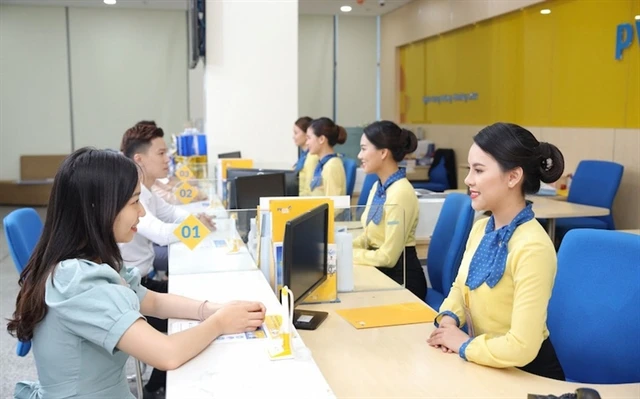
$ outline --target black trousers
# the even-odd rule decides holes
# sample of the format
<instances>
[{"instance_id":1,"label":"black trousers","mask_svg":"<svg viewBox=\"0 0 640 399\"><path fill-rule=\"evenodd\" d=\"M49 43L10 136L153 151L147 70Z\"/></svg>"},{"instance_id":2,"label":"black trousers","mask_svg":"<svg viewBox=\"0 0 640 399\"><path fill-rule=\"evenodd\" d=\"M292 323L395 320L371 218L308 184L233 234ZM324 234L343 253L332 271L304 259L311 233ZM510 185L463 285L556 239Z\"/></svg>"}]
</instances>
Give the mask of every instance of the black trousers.
<instances>
[{"instance_id":1,"label":"black trousers","mask_svg":"<svg viewBox=\"0 0 640 399\"><path fill-rule=\"evenodd\" d=\"M148 391L154 392L161 388L166 387L166 371L157 369L153 369L152 373L146 387ZM168 281L158 281L144 277L141 282L143 286L155 292L162 293L168 293ZM168 330L168 321L165 319L161 319L153 317L147 317L147 322L157 330L166 334Z\"/></svg>"},{"instance_id":2,"label":"black trousers","mask_svg":"<svg viewBox=\"0 0 640 399\"><path fill-rule=\"evenodd\" d=\"M553 379L565 381L565 375L561 365L558 359L554 348L550 339L548 338L544 340L536 358L530 363L523 367L518 368L524 371L537 375Z\"/></svg>"},{"instance_id":3,"label":"black trousers","mask_svg":"<svg viewBox=\"0 0 640 399\"><path fill-rule=\"evenodd\" d=\"M423 301L426 299L427 287L426 278L421 264L418 258L415 246L405 247L404 254L404 259L402 254L396 263L393 268L377 267L380 271L399 284L404 284L407 289ZM406 276L406 282L403 273L403 265L402 267L403 258L405 262Z\"/></svg>"}]
</instances>

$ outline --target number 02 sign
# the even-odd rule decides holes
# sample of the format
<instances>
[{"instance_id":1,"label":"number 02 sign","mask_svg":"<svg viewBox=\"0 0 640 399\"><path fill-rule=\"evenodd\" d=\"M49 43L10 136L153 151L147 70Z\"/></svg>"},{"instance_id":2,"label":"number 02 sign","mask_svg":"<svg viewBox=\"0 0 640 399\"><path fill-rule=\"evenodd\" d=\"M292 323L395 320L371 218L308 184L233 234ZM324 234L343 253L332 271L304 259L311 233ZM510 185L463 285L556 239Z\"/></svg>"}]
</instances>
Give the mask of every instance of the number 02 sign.
<instances>
[{"instance_id":1,"label":"number 02 sign","mask_svg":"<svg viewBox=\"0 0 640 399\"><path fill-rule=\"evenodd\" d=\"M195 199L198 194L198 189L186 182L184 182L177 187L175 192L177 199L185 205L191 203Z\"/></svg>"},{"instance_id":2,"label":"number 02 sign","mask_svg":"<svg viewBox=\"0 0 640 399\"><path fill-rule=\"evenodd\" d=\"M193 215L191 215L181 223L174 231L174 235L183 243L192 250L205 238L210 234L210 230L197 218Z\"/></svg>"}]
</instances>

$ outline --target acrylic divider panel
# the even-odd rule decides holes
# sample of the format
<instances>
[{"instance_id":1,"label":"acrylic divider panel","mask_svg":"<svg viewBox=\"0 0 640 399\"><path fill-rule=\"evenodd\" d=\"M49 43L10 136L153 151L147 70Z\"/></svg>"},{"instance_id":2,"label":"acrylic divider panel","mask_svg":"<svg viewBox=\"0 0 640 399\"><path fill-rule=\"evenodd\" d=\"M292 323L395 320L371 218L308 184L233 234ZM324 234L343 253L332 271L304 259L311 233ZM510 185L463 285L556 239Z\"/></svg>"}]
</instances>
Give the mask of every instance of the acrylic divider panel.
<instances>
[{"instance_id":1,"label":"acrylic divider panel","mask_svg":"<svg viewBox=\"0 0 640 399\"><path fill-rule=\"evenodd\" d=\"M212 179L187 179L183 180L172 181L164 187L159 186L153 190L166 201L172 204L181 206L185 209L192 213L196 213L205 212L216 217L226 217L226 213L221 200L218 194L216 181Z\"/></svg>"},{"instance_id":2,"label":"acrylic divider panel","mask_svg":"<svg viewBox=\"0 0 640 399\"><path fill-rule=\"evenodd\" d=\"M354 206L344 211L342 219L335 222L337 249L337 276L339 292L393 290L403 289L406 285L406 262L405 247L412 231L407 232L405 220L405 212L402 207L395 205L382 205L378 207ZM351 241L351 252L344 243ZM371 212L371 220L367 220ZM373 216L377 212L379 217Z\"/></svg>"},{"instance_id":3,"label":"acrylic divider panel","mask_svg":"<svg viewBox=\"0 0 640 399\"><path fill-rule=\"evenodd\" d=\"M169 251L170 274L186 274L256 270L259 266L259 256L260 236L259 225L255 220L257 211L253 209L243 210L234 210L214 209L198 213L194 213L177 228L175 233L180 241L170 246ZM213 226L208 232L204 229L207 220L213 222Z\"/></svg>"}]
</instances>

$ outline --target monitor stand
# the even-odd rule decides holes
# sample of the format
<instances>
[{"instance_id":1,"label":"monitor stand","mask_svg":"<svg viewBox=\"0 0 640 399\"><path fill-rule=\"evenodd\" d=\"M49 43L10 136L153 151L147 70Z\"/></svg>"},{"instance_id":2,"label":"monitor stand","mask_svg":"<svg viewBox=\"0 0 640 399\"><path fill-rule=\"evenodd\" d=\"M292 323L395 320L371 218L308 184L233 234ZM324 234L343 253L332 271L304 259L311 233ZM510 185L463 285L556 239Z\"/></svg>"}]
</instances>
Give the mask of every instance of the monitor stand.
<instances>
[{"instance_id":1,"label":"monitor stand","mask_svg":"<svg viewBox=\"0 0 640 399\"><path fill-rule=\"evenodd\" d=\"M301 330L314 330L327 318L328 314L327 312L322 312L296 309L294 312L293 324L296 329Z\"/></svg>"}]
</instances>

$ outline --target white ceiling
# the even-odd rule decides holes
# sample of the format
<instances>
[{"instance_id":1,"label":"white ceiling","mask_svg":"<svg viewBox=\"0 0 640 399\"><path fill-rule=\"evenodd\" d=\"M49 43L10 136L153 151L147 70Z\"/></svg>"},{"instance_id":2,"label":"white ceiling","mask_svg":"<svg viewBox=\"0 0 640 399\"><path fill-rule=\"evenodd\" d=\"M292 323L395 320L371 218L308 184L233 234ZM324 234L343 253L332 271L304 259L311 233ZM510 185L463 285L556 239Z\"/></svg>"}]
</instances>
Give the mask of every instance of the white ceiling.
<instances>
[{"instance_id":1,"label":"white ceiling","mask_svg":"<svg viewBox=\"0 0 640 399\"><path fill-rule=\"evenodd\" d=\"M320 14L331 15L335 14L346 15L373 16L385 14L410 2L411 0L364 0L362 4L358 4L356 0L299 0L299 14ZM344 5L352 6L352 11L348 13L342 13L339 8ZM380 5L382 1L383 6Z\"/></svg>"},{"instance_id":2,"label":"white ceiling","mask_svg":"<svg viewBox=\"0 0 640 399\"><path fill-rule=\"evenodd\" d=\"M332 14L367 16L372 16L381 15L393 10L411 1L412 0L364 0L362 4L358 4L356 0L299 0L299 14L315 14L334 15ZM45 6L71 6L94 7L117 7L159 9L186 9L187 0L118 0L116 6L108 6L104 4L102 0L0 0L0 4L11 4ZM340 7L344 5L348 5L352 7L352 11L348 13L341 13ZM278 1L276 0L254 0L257 1ZM383 1L384 6L380 6L380 1Z\"/></svg>"}]
</instances>

